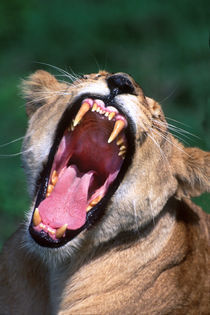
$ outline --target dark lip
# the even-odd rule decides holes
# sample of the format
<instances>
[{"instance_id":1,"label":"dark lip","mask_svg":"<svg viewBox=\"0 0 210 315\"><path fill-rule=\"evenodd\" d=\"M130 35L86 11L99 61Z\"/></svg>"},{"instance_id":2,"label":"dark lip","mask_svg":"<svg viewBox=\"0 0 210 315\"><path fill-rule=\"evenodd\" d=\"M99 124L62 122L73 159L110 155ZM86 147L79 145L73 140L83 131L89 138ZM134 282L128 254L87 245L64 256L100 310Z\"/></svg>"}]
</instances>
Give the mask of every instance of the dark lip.
<instances>
[{"instance_id":1,"label":"dark lip","mask_svg":"<svg viewBox=\"0 0 210 315\"><path fill-rule=\"evenodd\" d=\"M46 233L44 231L38 232L33 228L32 217L29 227L29 231L34 240L41 246L54 248L63 246L85 229L89 229L97 222L98 222L103 215L109 200L119 186L124 177L129 166L131 164L135 149L134 138L135 140L135 127L130 117L118 105L110 95L107 97L103 97L100 95L87 93L80 96L75 102L68 105L61 118L57 126L52 147L48 156L48 160L42 171L36 184L37 189L36 192L36 200L33 214L35 209L45 197L52 165L54 157L64 132L70 122L76 114L80 106L83 99L88 98L99 99L103 100L106 106L113 106L119 110L126 118L128 122L128 125L125 131L125 135L128 142L128 150L124 162L116 179L110 186L106 194L100 202L87 213L85 224L80 229L74 230L67 230L66 236L58 240L54 240Z\"/></svg>"}]
</instances>

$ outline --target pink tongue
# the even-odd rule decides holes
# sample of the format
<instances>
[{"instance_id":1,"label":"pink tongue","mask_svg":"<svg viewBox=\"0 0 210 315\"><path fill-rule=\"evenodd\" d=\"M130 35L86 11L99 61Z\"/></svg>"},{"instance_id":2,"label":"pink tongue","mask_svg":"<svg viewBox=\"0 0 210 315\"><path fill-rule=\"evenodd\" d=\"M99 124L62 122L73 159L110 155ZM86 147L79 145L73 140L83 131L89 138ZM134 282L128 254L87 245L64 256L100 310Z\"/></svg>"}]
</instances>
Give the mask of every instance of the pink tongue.
<instances>
[{"instance_id":1,"label":"pink tongue","mask_svg":"<svg viewBox=\"0 0 210 315\"><path fill-rule=\"evenodd\" d=\"M86 218L86 209L88 205L88 191L94 171L90 171L87 173L80 173L75 165L72 165L65 169L62 173L53 191L50 196L45 199L40 203L39 208L40 215L44 224L48 225L53 228L58 228L64 225L64 224L68 224L68 229L74 230L79 228L85 224Z\"/></svg>"}]
</instances>

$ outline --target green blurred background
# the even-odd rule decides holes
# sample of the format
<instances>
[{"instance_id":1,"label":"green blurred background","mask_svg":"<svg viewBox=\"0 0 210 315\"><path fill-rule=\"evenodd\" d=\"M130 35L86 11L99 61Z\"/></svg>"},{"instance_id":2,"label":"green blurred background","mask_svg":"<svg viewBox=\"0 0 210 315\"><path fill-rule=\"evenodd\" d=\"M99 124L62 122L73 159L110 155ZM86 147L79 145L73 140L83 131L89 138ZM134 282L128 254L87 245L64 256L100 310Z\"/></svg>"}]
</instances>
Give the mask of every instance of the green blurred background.
<instances>
[{"instance_id":1,"label":"green blurred background","mask_svg":"<svg viewBox=\"0 0 210 315\"><path fill-rule=\"evenodd\" d=\"M20 80L39 68L47 70L58 76L59 72L49 66L40 65L39 62L54 65L70 72L81 74L93 72L103 69L113 72L121 71L130 73L143 88L146 95L154 98L162 104L166 116L188 125L182 125L170 119L170 122L198 136L199 138L177 134L187 141L187 145L200 147L206 150L210 150L210 98L209 75L209 41L208 24L210 16L210 1L192 1L178 0L174 1L122 0L109 1L89 0L71 0L67 1L57 0L0 0L0 113L1 117L0 132L0 172L1 176L0 187L0 247L5 240L15 229L17 225L22 219L29 206L25 178L20 160L21 140L3 145L23 136L27 126L24 104L18 87ZM205 195L195 200L207 211L209 209L210 201L209 195Z\"/></svg>"}]
</instances>

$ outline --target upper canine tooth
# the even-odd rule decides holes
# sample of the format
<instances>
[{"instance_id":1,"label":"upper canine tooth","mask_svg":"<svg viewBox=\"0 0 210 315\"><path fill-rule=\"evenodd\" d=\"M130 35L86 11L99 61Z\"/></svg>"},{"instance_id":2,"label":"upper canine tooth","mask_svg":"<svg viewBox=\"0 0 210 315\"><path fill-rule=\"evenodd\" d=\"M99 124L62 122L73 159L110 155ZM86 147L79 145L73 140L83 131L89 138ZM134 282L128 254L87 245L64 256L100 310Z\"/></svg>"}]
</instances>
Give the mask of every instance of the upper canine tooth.
<instances>
[{"instance_id":1,"label":"upper canine tooth","mask_svg":"<svg viewBox=\"0 0 210 315\"><path fill-rule=\"evenodd\" d=\"M108 140L108 143L110 143L116 138L126 125L126 124L123 120L119 119L120 120L116 120L113 131L112 132Z\"/></svg>"},{"instance_id":2,"label":"upper canine tooth","mask_svg":"<svg viewBox=\"0 0 210 315\"><path fill-rule=\"evenodd\" d=\"M73 125L73 127L76 127L79 123L85 114L90 110L91 106L88 102L84 102L81 106L75 118Z\"/></svg>"},{"instance_id":3,"label":"upper canine tooth","mask_svg":"<svg viewBox=\"0 0 210 315\"><path fill-rule=\"evenodd\" d=\"M64 224L64 225L56 230L56 238L61 238L64 234L66 231L68 224Z\"/></svg>"},{"instance_id":4,"label":"upper canine tooth","mask_svg":"<svg viewBox=\"0 0 210 315\"><path fill-rule=\"evenodd\" d=\"M33 215L33 222L34 226L38 226L41 222L41 218L39 213L39 209L37 208L36 208Z\"/></svg>"}]
</instances>

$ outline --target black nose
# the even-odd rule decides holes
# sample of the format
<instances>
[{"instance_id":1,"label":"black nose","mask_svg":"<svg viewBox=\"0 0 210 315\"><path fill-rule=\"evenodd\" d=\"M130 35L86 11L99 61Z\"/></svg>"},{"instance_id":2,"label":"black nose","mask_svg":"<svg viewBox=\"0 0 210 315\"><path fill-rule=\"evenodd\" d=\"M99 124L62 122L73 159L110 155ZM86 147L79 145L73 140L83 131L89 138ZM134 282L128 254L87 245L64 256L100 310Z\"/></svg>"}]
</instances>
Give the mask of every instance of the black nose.
<instances>
[{"instance_id":1,"label":"black nose","mask_svg":"<svg viewBox=\"0 0 210 315\"><path fill-rule=\"evenodd\" d=\"M131 81L127 76L126 74L122 73L118 74L115 74L110 76L107 80L109 89L112 90L110 91L116 95L119 94L134 94L135 89Z\"/></svg>"}]
</instances>

